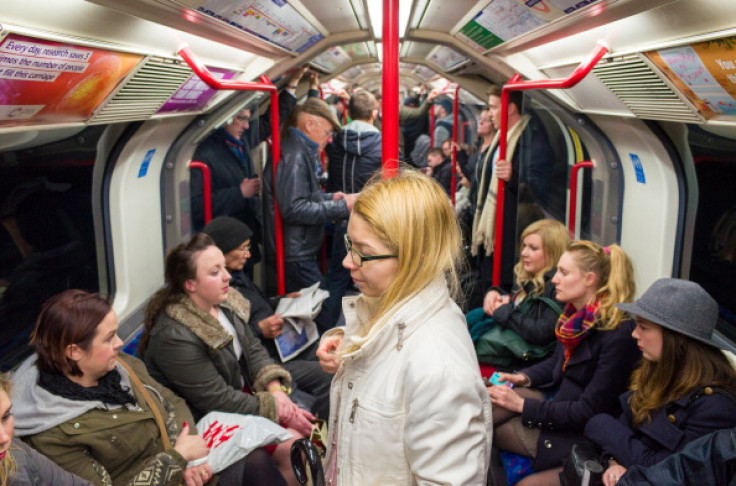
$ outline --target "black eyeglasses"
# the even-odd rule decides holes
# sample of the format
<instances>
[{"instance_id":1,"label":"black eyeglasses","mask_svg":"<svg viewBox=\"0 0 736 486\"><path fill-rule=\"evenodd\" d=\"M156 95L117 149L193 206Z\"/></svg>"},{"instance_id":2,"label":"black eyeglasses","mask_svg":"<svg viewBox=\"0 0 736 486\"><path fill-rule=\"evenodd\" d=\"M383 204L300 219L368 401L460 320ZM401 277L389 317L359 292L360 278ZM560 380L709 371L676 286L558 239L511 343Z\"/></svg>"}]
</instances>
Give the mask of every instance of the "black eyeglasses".
<instances>
[{"instance_id":1,"label":"black eyeglasses","mask_svg":"<svg viewBox=\"0 0 736 486\"><path fill-rule=\"evenodd\" d=\"M374 255L368 256L364 255L357 250L352 247L352 242L346 233L344 237L345 246L347 251L350 255L353 262L357 267L362 267L364 262L371 261L386 259L391 258L397 258L397 255Z\"/></svg>"}]
</instances>

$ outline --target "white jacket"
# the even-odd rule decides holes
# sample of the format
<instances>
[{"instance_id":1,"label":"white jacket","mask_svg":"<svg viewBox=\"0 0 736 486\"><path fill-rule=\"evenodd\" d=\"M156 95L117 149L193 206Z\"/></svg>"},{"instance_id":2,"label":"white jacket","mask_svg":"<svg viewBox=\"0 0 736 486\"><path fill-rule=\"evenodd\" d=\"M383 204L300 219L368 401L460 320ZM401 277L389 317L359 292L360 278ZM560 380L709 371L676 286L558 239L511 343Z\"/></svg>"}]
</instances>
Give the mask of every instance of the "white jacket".
<instances>
[{"instance_id":1,"label":"white jacket","mask_svg":"<svg viewBox=\"0 0 736 486\"><path fill-rule=\"evenodd\" d=\"M326 463L328 480L334 476L339 486L400 485L485 485L490 456L492 431L490 402L481 378L475 353L462 312L451 299L443 278L434 282L416 295L391 316L385 326L358 350L346 355L332 383L330 433ZM344 298L343 303L347 325L344 343L358 324L357 315L367 312L359 296Z\"/></svg>"}]
</instances>

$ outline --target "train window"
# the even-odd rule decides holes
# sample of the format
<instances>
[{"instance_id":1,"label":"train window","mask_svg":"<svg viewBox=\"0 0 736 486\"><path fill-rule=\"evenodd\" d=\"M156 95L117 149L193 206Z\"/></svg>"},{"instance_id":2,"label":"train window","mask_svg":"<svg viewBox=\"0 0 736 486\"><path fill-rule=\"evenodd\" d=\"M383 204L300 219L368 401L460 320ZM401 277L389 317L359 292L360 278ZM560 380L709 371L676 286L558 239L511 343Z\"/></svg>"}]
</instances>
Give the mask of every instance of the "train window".
<instances>
[{"instance_id":1,"label":"train window","mask_svg":"<svg viewBox=\"0 0 736 486\"><path fill-rule=\"evenodd\" d=\"M736 342L736 248L736 140L705 131L698 127L689 127L689 142L695 164L699 192L690 273L691 280L698 282L718 301L721 319L717 329L733 342Z\"/></svg>"},{"instance_id":2,"label":"train window","mask_svg":"<svg viewBox=\"0 0 736 486\"><path fill-rule=\"evenodd\" d=\"M97 142L105 126L95 126L80 130L69 136L68 131L29 133L29 138L42 141L62 137L53 141L31 143L31 147L12 146L0 153L0 297L0 368L6 371L31 352L27 342L42 303L54 294L69 288L80 288L92 291L99 289L91 200L92 177ZM24 134L14 134L22 140Z\"/></svg>"}]
</instances>

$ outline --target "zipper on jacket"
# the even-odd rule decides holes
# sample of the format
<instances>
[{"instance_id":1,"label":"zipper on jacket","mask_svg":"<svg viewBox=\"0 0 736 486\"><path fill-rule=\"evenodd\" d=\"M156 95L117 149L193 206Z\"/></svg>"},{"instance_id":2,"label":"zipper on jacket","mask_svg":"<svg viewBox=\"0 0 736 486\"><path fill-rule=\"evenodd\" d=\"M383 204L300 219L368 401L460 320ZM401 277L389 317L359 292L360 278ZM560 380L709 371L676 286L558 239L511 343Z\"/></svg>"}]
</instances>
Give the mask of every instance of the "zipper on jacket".
<instances>
[{"instance_id":1,"label":"zipper on jacket","mask_svg":"<svg viewBox=\"0 0 736 486\"><path fill-rule=\"evenodd\" d=\"M357 407L359 402L358 402L358 398L354 399L352 404L351 411L349 418L349 423L354 423L355 416Z\"/></svg>"},{"instance_id":2,"label":"zipper on jacket","mask_svg":"<svg viewBox=\"0 0 736 486\"><path fill-rule=\"evenodd\" d=\"M400 351L403 347L403 332L406 327L406 324L402 323L397 324L398 330L398 339L396 347L397 351Z\"/></svg>"}]
</instances>

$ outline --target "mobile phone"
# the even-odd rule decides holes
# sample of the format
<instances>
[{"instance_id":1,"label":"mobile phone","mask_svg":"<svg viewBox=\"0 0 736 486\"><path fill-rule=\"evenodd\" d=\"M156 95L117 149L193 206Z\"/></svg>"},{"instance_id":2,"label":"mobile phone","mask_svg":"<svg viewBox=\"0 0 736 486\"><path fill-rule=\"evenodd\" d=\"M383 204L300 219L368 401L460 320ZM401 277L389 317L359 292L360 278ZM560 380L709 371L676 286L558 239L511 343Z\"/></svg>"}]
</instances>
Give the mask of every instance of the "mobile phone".
<instances>
[{"instance_id":1,"label":"mobile phone","mask_svg":"<svg viewBox=\"0 0 736 486\"><path fill-rule=\"evenodd\" d=\"M493 385L505 385L509 387L513 387L513 383L506 381L502 379L499 372L495 372L489 377L488 382Z\"/></svg>"}]
</instances>

